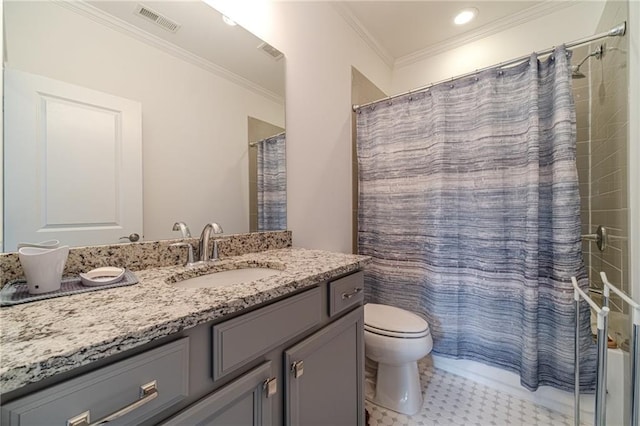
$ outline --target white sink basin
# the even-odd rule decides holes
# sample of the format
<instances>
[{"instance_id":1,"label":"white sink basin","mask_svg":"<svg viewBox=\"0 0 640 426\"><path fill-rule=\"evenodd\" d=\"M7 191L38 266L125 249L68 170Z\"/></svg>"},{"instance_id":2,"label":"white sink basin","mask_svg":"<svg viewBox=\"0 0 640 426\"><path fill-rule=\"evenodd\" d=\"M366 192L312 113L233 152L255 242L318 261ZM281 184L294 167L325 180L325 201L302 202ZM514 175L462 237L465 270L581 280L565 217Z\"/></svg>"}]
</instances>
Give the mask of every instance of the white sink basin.
<instances>
[{"instance_id":1,"label":"white sink basin","mask_svg":"<svg viewBox=\"0 0 640 426\"><path fill-rule=\"evenodd\" d=\"M177 282L173 284L175 287L186 288L213 288L224 287L241 283L254 281L260 279L280 274L282 272L274 269L259 267L252 268L244 268L220 271L207 274Z\"/></svg>"}]
</instances>

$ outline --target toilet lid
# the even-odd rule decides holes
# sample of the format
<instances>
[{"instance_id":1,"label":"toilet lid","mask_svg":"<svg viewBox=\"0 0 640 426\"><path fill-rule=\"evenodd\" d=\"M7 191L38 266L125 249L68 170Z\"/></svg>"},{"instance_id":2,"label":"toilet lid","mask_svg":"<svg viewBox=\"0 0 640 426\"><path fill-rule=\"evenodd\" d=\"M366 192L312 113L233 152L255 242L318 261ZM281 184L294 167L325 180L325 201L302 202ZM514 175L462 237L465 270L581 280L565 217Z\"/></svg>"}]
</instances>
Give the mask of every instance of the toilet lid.
<instances>
[{"instance_id":1,"label":"toilet lid","mask_svg":"<svg viewBox=\"0 0 640 426\"><path fill-rule=\"evenodd\" d=\"M416 337L426 335L429 330L429 324L421 317L411 312L396 307L385 305L368 303L364 306L365 328L378 333L392 336L405 335L409 335Z\"/></svg>"}]
</instances>

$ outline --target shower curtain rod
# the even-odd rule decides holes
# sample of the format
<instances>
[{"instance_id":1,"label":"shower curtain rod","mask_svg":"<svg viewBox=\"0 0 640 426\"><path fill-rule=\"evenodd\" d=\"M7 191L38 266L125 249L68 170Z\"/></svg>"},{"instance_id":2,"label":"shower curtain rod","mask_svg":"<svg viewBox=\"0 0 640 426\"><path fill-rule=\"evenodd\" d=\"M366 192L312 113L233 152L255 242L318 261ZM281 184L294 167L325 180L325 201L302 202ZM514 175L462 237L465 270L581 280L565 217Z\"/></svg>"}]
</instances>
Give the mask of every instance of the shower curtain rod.
<instances>
[{"instance_id":1,"label":"shower curtain rod","mask_svg":"<svg viewBox=\"0 0 640 426\"><path fill-rule=\"evenodd\" d=\"M495 68L500 68L519 63L530 58L530 54L507 61L479 69L463 74L442 80L398 94L360 105L352 105L352 111L357 112L363 108L377 103L391 100L396 98L414 93L419 93L439 84L450 82L475 75L481 72ZM566 48L571 48L580 46L603 38L619 36L624 36L626 32L626 20L607 31L567 43L565 43ZM544 55L552 53L556 47L552 47L536 53L539 55Z\"/></svg>"},{"instance_id":2,"label":"shower curtain rod","mask_svg":"<svg viewBox=\"0 0 640 426\"><path fill-rule=\"evenodd\" d=\"M261 140L257 141L249 142L249 147L253 147L258 145L258 144L263 142L269 139L283 135L287 132L285 131L284 131L277 134L273 135Z\"/></svg>"}]
</instances>

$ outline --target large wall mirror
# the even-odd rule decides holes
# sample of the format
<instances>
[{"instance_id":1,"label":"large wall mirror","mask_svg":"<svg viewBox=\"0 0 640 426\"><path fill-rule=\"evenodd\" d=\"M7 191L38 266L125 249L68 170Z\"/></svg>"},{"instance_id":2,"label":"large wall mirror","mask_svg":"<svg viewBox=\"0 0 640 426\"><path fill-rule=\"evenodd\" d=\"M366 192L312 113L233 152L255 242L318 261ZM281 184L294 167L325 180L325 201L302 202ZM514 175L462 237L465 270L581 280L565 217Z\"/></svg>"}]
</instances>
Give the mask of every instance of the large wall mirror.
<instances>
[{"instance_id":1,"label":"large wall mirror","mask_svg":"<svg viewBox=\"0 0 640 426\"><path fill-rule=\"evenodd\" d=\"M145 241L181 237L173 228L175 222L186 222L195 237L207 222L218 222L227 234L286 228L285 154L272 155L277 134L284 144L285 112L284 106L285 68L283 54L240 27L229 25L218 12L202 1L4 1L4 162L3 251L15 251L17 242L35 242L56 239L71 246L115 243L135 232Z\"/></svg>"}]
</instances>

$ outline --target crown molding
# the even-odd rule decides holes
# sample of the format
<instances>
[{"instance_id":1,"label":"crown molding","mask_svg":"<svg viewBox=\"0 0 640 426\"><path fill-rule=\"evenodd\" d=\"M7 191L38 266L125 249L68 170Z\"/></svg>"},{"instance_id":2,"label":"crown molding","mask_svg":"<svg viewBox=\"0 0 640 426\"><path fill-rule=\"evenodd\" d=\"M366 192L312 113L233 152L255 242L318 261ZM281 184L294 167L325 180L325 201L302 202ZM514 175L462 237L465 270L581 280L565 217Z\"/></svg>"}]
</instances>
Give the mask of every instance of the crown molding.
<instances>
[{"instance_id":1,"label":"crown molding","mask_svg":"<svg viewBox=\"0 0 640 426\"><path fill-rule=\"evenodd\" d=\"M360 37L382 60L385 64L391 68L393 68L395 59L377 40L365 27L346 4L342 2L331 2L334 8L345 21Z\"/></svg>"},{"instance_id":2,"label":"crown molding","mask_svg":"<svg viewBox=\"0 0 640 426\"><path fill-rule=\"evenodd\" d=\"M565 8L576 4L576 0L564 1L546 0L546 1L482 26L476 29L457 36L407 55L397 58L394 63L395 68L407 66L430 57L498 33L524 23L558 11Z\"/></svg>"},{"instance_id":3,"label":"crown molding","mask_svg":"<svg viewBox=\"0 0 640 426\"><path fill-rule=\"evenodd\" d=\"M255 93L279 104L284 104L284 98L273 92L210 61L192 53L159 37L142 30L127 22L113 16L89 4L84 0L54 0L55 3L96 22L147 44L186 62L190 63Z\"/></svg>"}]
</instances>

